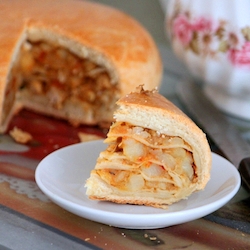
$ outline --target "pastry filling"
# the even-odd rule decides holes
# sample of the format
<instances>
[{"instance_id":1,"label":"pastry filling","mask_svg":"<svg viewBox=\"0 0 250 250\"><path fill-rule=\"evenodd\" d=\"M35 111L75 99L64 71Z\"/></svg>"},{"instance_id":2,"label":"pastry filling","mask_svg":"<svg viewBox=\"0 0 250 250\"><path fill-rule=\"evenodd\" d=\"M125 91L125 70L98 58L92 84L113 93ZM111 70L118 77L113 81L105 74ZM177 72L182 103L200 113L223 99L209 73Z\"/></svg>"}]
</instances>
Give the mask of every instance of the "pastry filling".
<instances>
[{"instance_id":1,"label":"pastry filling","mask_svg":"<svg viewBox=\"0 0 250 250\"><path fill-rule=\"evenodd\" d=\"M6 96L16 88L21 96L31 96L33 101L44 103L56 110L69 109L77 109L81 117L81 112L89 115L89 121L93 119L106 120L103 114L112 113L118 94L118 90L117 83L113 82L108 72L103 66L84 58L80 58L67 49L41 41L37 42L26 41L21 48L19 59L15 64L12 70L12 79L8 90L6 90ZM5 112L8 113L9 109L15 98L13 93L9 99L10 104L6 104ZM70 121L77 126L77 121ZM86 123L89 123L87 118Z\"/></svg>"},{"instance_id":2,"label":"pastry filling","mask_svg":"<svg viewBox=\"0 0 250 250\"><path fill-rule=\"evenodd\" d=\"M156 131L136 126L123 122L116 122L111 126L108 137L105 141L108 145L107 149L101 153L97 161L96 167L92 173L98 175L102 180L115 189L121 191L121 195L140 191L141 196L147 196L149 192L154 193L154 197L163 198L176 194L179 190L187 188L197 180L196 169L193 159L192 151L189 145L180 138L157 133Z\"/></svg>"}]
</instances>

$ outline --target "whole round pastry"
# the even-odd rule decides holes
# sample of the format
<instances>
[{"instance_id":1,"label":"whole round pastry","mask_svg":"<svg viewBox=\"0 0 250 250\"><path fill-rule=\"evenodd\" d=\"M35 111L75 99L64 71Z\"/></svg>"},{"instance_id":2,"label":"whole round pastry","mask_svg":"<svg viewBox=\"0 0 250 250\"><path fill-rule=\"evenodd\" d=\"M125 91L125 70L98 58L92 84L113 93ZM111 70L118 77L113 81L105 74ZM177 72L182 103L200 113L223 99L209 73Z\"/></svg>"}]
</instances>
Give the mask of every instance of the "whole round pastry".
<instances>
[{"instance_id":1,"label":"whole round pastry","mask_svg":"<svg viewBox=\"0 0 250 250\"><path fill-rule=\"evenodd\" d=\"M41 1L21 0L15 1L3 0L0 4L0 56L0 132L5 132L10 120L19 109L26 108L48 115L67 120L74 125L84 124L95 125L103 125L112 121L115 104L118 99L131 91L140 84L144 84L144 89L152 89L160 84L162 73L162 65L158 50L152 38L146 30L134 19L122 12L110 7L85 1L69 0L45 0Z\"/></svg>"}]
</instances>

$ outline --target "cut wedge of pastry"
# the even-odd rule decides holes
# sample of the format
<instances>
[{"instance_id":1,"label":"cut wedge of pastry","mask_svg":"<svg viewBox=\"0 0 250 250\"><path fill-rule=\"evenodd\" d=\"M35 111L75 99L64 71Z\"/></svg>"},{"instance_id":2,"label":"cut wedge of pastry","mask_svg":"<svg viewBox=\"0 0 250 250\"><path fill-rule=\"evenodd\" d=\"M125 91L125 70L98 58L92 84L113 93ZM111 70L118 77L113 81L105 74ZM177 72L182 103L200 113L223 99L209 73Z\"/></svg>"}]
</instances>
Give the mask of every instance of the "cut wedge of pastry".
<instances>
[{"instance_id":1,"label":"cut wedge of pastry","mask_svg":"<svg viewBox=\"0 0 250 250\"><path fill-rule=\"evenodd\" d=\"M199 127L180 110L156 91L146 91L140 86L137 91L123 97L117 103L119 107L114 114L115 122L112 124L105 140L107 147L99 156L95 167L92 171L89 178L86 183L87 191L86 193L90 199L109 201L118 203L143 205L164 208L173 203L186 198L191 194L196 191L204 189L210 177L211 159L211 151L206 136Z\"/></svg>"}]
</instances>

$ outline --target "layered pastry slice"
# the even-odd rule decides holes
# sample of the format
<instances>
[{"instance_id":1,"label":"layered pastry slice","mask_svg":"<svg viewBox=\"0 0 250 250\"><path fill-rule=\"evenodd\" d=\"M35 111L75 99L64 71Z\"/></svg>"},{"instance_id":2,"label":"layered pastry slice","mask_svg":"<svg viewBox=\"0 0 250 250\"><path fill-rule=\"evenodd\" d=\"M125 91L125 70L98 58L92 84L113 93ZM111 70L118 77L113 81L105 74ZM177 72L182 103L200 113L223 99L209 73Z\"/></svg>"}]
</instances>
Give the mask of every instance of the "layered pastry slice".
<instances>
[{"instance_id":1,"label":"layered pastry slice","mask_svg":"<svg viewBox=\"0 0 250 250\"><path fill-rule=\"evenodd\" d=\"M186 198L195 191L204 189L210 177L211 159L211 151L205 135L195 123L191 120L175 106L156 91L145 91L141 86L138 91L125 96L117 102L119 106L114 115L115 121L110 128L109 132L105 141L107 148L100 154L95 167L86 183L87 193L90 199L110 201L118 203L123 203L145 205L162 208L166 208L170 204Z\"/></svg>"}]
</instances>

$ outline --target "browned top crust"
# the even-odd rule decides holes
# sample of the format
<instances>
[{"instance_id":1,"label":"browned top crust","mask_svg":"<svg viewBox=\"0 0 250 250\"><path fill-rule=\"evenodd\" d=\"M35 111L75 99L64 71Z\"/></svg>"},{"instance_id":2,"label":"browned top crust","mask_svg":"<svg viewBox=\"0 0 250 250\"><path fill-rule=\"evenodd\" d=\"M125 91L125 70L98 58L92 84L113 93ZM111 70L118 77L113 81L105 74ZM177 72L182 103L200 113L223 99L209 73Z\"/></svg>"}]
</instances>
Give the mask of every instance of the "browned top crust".
<instances>
[{"instance_id":1,"label":"browned top crust","mask_svg":"<svg viewBox=\"0 0 250 250\"><path fill-rule=\"evenodd\" d=\"M122 106L130 105L142 108L147 109L147 106L152 112L152 108L153 109L165 110L165 112L173 113L176 117L177 114L187 117L189 119L184 113L171 102L163 96L162 95L158 93L157 89L153 90L144 90L144 86L141 85L137 87L136 91L126 95L119 99L117 102L118 105L124 105Z\"/></svg>"},{"instance_id":2,"label":"browned top crust","mask_svg":"<svg viewBox=\"0 0 250 250\"><path fill-rule=\"evenodd\" d=\"M158 51L153 40L146 30L136 21L122 12L110 7L85 1L69 0L45 0L41 1L23 0L4 0L0 2L0 53L1 57L0 64L0 76L1 94L3 90L11 63L15 60L17 45L22 39L26 31L33 28L40 29L42 32L47 31L55 33L63 38L66 37L74 41L100 53L111 62L117 70L121 86L121 95L125 94L139 84L143 83L146 89L151 89L159 84L161 79L162 67ZM3 98L0 98L1 103Z\"/></svg>"}]
</instances>

